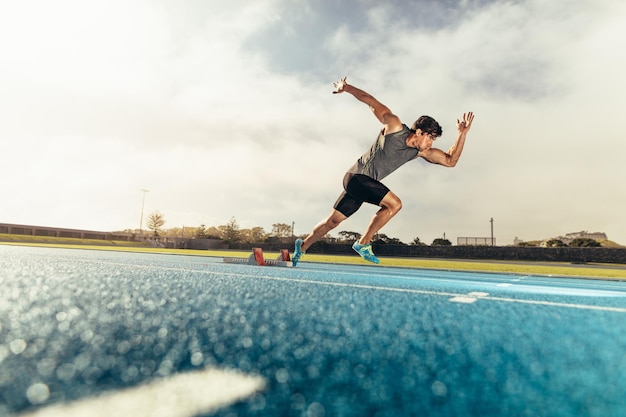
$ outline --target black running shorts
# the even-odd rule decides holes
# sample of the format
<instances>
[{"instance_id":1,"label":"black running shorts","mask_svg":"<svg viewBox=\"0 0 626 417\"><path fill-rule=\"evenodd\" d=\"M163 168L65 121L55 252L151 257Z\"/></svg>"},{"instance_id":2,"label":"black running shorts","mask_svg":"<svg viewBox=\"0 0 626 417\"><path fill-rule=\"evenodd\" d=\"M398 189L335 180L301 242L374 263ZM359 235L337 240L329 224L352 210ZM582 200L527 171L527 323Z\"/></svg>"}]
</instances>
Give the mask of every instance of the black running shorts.
<instances>
[{"instance_id":1,"label":"black running shorts","mask_svg":"<svg viewBox=\"0 0 626 417\"><path fill-rule=\"evenodd\" d=\"M357 211L364 202L376 205L380 205L381 201L390 190L382 183L372 178L362 174L346 173L343 183L345 191L340 195L333 207L347 217L349 217Z\"/></svg>"}]
</instances>

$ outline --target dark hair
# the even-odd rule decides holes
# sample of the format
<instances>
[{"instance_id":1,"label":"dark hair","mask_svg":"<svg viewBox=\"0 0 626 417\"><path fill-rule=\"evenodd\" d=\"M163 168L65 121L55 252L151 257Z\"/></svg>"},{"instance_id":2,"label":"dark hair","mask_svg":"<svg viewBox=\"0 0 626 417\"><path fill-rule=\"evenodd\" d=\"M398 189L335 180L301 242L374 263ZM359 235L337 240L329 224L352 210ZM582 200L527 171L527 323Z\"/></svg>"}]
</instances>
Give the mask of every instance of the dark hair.
<instances>
[{"instance_id":1,"label":"dark hair","mask_svg":"<svg viewBox=\"0 0 626 417\"><path fill-rule=\"evenodd\" d=\"M429 116L423 115L416 120L411 127L411 131L415 131L420 128L425 133L434 135L438 137L442 135L442 128L436 120Z\"/></svg>"}]
</instances>

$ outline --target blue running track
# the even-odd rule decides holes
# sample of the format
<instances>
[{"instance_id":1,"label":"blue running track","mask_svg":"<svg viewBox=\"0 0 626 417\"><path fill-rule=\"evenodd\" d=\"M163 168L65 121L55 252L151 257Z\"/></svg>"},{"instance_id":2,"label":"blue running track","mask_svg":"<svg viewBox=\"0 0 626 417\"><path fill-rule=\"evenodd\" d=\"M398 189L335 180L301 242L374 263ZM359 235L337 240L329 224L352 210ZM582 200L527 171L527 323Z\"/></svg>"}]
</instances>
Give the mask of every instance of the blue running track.
<instances>
[{"instance_id":1,"label":"blue running track","mask_svg":"<svg viewBox=\"0 0 626 417\"><path fill-rule=\"evenodd\" d=\"M392 268L372 265L347 266L301 262L296 269L227 264L216 258L7 246L0 246L0 416L51 415L47 410L154 383L179 375L206 369L230 370L242 375L261 377L265 386L213 410L181 412L172 417L205 416L380 416L626 416L626 282ZM82 414L98 416L97 406ZM222 396L218 391L207 388L206 395ZM166 389L160 396L177 395Z\"/></svg>"}]
</instances>

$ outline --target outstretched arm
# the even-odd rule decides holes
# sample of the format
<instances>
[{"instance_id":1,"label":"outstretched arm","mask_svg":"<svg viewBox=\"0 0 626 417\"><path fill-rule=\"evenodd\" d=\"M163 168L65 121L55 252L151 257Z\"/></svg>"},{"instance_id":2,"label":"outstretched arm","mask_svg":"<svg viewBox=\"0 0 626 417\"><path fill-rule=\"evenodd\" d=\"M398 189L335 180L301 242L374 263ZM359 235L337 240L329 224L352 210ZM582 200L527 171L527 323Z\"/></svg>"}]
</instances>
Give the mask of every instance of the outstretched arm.
<instances>
[{"instance_id":1,"label":"outstretched arm","mask_svg":"<svg viewBox=\"0 0 626 417\"><path fill-rule=\"evenodd\" d=\"M385 127L385 134L393 133L402 130L402 123L396 115L392 113L390 109L368 93L358 88L351 85L346 82L346 76L342 79L334 84L335 89L332 94L337 94L346 92L354 96L358 100L368 105L374 114L374 115Z\"/></svg>"},{"instance_id":2,"label":"outstretched arm","mask_svg":"<svg viewBox=\"0 0 626 417\"><path fill-rule=\"evenodd\" d=\"M446 152L436 148L432 148L418 154L429 162L448 167L454 167L457 163L462 153L467 134L471 127L475 115L471 112L463 114L462 120L457 120L457 128L458 134L455 142L450 149Z\"/></svg>"}]
</instances>

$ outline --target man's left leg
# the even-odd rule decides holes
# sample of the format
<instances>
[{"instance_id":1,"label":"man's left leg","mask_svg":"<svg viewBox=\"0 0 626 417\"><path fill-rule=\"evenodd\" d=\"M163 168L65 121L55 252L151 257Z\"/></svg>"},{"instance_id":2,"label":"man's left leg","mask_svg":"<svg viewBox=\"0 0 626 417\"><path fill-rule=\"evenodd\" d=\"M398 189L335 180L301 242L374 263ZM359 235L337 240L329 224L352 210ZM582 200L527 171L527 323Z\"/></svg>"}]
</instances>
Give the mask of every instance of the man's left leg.
<instances>
[{"instance_id":1,"label":"man's left leg","mask_svg":"<svg viewBox=\"0 0 626 417\"><path fill-rule=\"evenodd\" d=\"M294 255L293 255L292 259L294 266L298 263L301 257L311 245L323 237L331 230L335 228L348 217L343 214L334 208L328 217L314 227L313 231L303 240L298 238L295 243Z\"/></svg>"},{"instance_id":2,"label":"man's left leg","mask_svg":"<svg viewBox=\"0 0 626 417\"><path fill-rule=\"evenodd\" d=\"M326 235L330 231L337 227L344 220L348 218L336 209L333 209L328 217L314 227L313 231L305 238L303 242L302 249L305 251L314 243Z\"/></svg>"}]
</instances>

